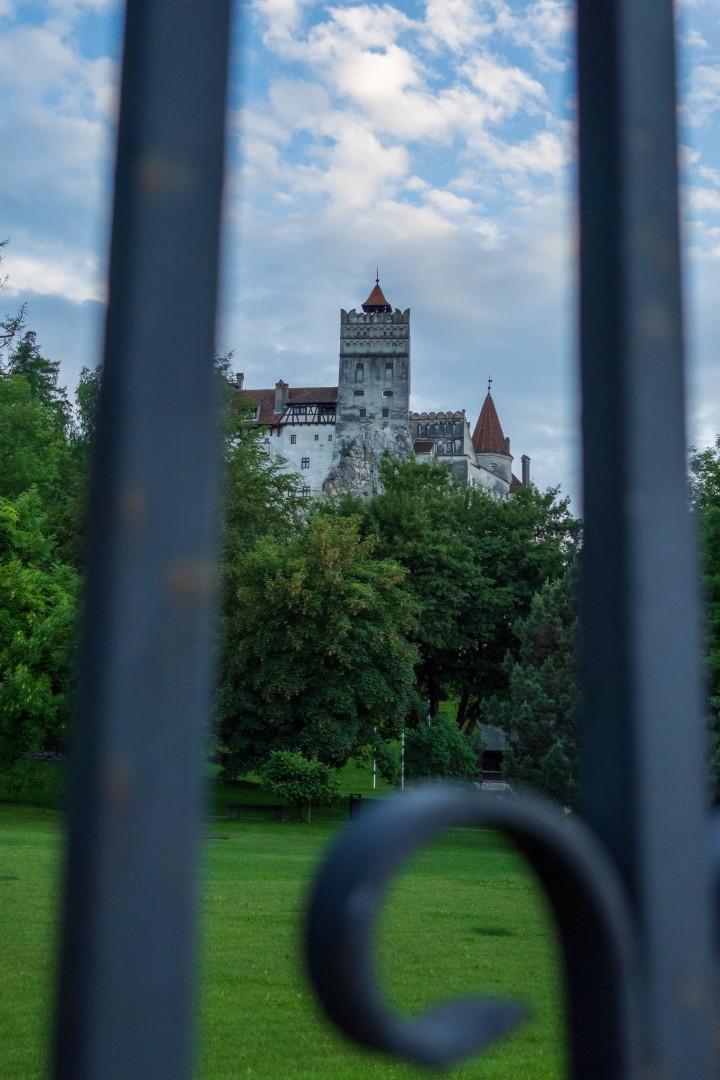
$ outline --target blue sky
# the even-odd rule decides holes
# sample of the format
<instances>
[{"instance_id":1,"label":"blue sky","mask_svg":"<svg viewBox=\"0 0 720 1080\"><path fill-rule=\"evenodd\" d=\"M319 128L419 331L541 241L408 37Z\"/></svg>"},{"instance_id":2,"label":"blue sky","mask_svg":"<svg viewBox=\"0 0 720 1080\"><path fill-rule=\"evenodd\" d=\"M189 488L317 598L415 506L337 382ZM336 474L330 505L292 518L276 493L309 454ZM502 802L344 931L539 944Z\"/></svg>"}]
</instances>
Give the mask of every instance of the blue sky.
<instances>
[{"instance_id":1,"label":"blue sky","mask_svg":"<svg viewBox=\"0 0 720 1080\"><path fill-rule=\"evenodd\" d=\"M491 374L496 405L516 456L530 454L535 482L578 495L578 463L575 340L574 82L571 11L561 0L418 0L381 4L301 0L256 0L236 7L231 88L219 350L233 349L248 386L333 384L337 374L339 309L359 306L372 287L376 265L389 302L412 311L414 409L464 409L474 424ZM93 364L100 353L122 12L116 0L0 0L0 240L6 236L4 312L28 300L28 321L46 354L60 361L71 389L83 364ZM716 0L683 0L678 10L682 193L689 369L688 440L706 446L720 430L720 304L720 6Z\"/></svg>"}]
</instances>

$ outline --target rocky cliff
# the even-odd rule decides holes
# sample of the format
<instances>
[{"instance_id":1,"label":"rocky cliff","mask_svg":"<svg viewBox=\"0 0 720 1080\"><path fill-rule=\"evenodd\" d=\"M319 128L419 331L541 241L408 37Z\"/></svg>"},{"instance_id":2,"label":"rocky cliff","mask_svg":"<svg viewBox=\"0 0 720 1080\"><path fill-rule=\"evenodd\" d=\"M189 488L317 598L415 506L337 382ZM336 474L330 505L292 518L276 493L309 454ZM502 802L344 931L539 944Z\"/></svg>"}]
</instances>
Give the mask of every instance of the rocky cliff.
<instances>
[{"instance_id":1,"label":"rocky cliff","mask_svg":"<svg viewBox=\"0 0 720 1080\"><path fill-rule=\"evenodd\" d=\"M379 467L383 456L406 459L412 455L412 445L409 430L400 431L387 428L378 430L369 423L363 425L360 435L341 444L339 453L323 485L323 493L329 496L336 496L347 493L369 498L383 491Z\"/></svg>"}]
</instances>

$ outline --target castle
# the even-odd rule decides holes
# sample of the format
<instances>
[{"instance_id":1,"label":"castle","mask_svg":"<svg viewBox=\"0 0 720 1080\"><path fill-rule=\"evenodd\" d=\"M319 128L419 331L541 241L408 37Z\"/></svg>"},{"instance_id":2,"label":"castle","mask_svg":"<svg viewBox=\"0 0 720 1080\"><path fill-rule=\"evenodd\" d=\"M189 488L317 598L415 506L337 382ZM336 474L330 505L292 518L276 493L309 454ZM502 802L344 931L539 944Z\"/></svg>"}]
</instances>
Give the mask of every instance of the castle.
<instances>
[{"instance_id":1,"label":"castle","mask_svg":"<svg viewBox=\"0 0 720 1080\"><path fill-rule=\"evenodd\" d=\"M368 498L382 489L378 466L383 455L427 461L433 460L446 464L464 485L484 487L495 498L505 498L520 486L530 484L530 458L523 454L521 481L513 473L509 439L505 438L489 388L472 436L465 411L420 413L410 412L410 310L393 309L385 298L378 277L360 312L341 310L338 386L293 388L281 379L270 389L245 389L243 373L236 374L237 399L248 403L250 421L265 428L264 446L268 453L284 459L286 470L301 475L303 495L354 493Z\"/></svg>"}]
</instances>

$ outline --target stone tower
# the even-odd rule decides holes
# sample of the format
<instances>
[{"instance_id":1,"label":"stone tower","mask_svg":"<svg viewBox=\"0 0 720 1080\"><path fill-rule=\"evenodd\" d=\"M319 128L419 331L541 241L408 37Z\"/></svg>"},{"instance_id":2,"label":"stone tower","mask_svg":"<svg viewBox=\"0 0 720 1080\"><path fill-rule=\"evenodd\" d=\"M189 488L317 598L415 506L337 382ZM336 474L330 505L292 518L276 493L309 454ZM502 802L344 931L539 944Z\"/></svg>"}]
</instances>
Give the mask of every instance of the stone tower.
<instances>
[{"instance_id":1,"label":"stone tower","mask_svg":"<svg viewBox=\"0 0 720 1080\"><path fill-rule=\"evenodd\" d=\"M376 433L407 438L410 389L410 310L392 309L383 293L377 275L375 285L362 307L362 312L340 310L340 351L337 408L334 451L336 457L355 439Z\"/></svg>"}]
</instances>

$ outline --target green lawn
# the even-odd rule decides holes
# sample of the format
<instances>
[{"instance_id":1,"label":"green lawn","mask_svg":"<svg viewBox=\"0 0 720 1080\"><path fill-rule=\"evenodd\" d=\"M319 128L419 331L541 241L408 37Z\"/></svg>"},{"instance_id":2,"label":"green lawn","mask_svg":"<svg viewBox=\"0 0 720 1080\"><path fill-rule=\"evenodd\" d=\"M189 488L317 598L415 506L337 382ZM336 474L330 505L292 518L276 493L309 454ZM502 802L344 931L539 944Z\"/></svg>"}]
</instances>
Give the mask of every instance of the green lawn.
<instances>
[{"instance_id":1,"label":"green lawn","mask_svg":"<svg viewBox=\"0 0 720 1080\"><path fill-rule=\"evenodd\" d=\"M205 1080L251 1077L257 1080L346 1080L422 1077L422 1072L357 1051L342 1041L317 1015L298 961L298 929L314 864L338 826L330 821L307 825L258 821L227 821L212 831L228 838L205 842L204 925L198 1076ZM446 1075L454 1080L478 1078L537 1080L563 1075L558 994L552 933L533 884L516 857L495 834L466 830L446 832L440 841L417 857L390 898L378 945L378 960L390 997L409 1012L454 993L478 990L497 995L521 995L532 1005L535 1020L491 1053ZM0 984L0 1077L4 1080L38 1080L48 1074L45 1052L49 1023L62 817L53 810L0 804L0 961L4 975Z\"/></svg>"}]
</instances>

